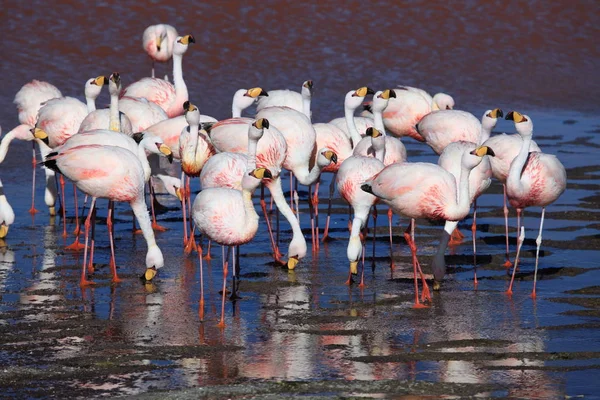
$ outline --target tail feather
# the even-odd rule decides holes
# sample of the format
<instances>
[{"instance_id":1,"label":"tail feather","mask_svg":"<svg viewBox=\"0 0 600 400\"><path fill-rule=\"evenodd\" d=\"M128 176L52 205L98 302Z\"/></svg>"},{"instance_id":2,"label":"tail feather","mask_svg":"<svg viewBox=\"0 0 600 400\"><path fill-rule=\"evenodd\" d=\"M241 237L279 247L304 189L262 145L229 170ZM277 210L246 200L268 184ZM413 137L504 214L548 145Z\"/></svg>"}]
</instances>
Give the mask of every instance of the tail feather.
<instances>
[{"instance_id":1,"label":"tail feather","mask_svg":"<svg viewBox=\"0 0 600 400\"><path fill-rule=\"evenodd\" d=\"M57 172L61 173L58 167L56 159L59 154L58 152L52 152L47 155L45 160L40 162L39 165L42 165L56 172Z\"/></svg>"}]
</instances>

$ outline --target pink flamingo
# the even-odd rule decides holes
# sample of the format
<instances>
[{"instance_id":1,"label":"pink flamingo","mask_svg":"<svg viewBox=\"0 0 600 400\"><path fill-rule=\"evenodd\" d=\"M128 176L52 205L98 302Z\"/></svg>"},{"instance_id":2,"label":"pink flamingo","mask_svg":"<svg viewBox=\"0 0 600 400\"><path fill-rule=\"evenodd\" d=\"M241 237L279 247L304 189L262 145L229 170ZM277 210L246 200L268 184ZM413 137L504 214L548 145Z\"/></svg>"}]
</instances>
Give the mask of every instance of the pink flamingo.
<instances>
[{"instance_id":1,"label":"pink flamingo","mask_svg":"<svg viewBox=\"0 0 600 400\"><path fill-rule=\"evenodd\" d=\"M463 154L474 150L484 142L489 136L492 130L496 125L498 117L503 117L502 110L497 108L493 110L488 110L482 115L481 127L482 131L478 142L460 141L451 143L445 147L438 161L438 165L450 173L455 177L457 185L460 181L461 171L461 161ZM474 263L476 266L476 224L477 198L487 190L491 184L492 171L490 161L493 158L485 157L479 165L472 170L469 176L469 195L470 199L473 204L473 221L471 226L474 258ZM458 230L457 227L458 221L446 222L447 226L446 230L452 230L451 244L455 234ZM446 247L446 243L440 243L437 257L443 257ZM477 284L477 277L475 272L474 279L474 283Z\"/></svg>"},{"instance_id":2,"label":"pink flamingo","mask_svg":"<svg viewBox=\"0 0 600 400\"><path fill-rule=\"evenodd\" d=\"M373 142L373 147L376 152L375 157L368 156L354 155L346 159L339 168L336 180L337 187L343 199L351 205L354 211L349 243L347 249L347 256L350 263L350 272L347 284L352 283L352 276L358 273L357 267L359 259L363 254L362 272L360 286L364 286L364 261L363 242L360 232L366 225L370 209L378 201L375 196L360 189L361 185L369 178L381 171L385 166L383 162L385 150L385 137L376 128L367 128L367 134Z\"/></svg>"},{"instance_id":3,"label":"pink flamingo","mask_svg":"<svg viewBox=\"0 0 600 400\"><path fill-rule=\"evenodd\" d=\"M257 231L259 218L252 201L252 193L260 184L262 178L272 178L269 170L262 168L257 168L244 175L241 192L235 189L221 188L210 188L201 191L195 198L192 211L192 217L197 228L213 241L224 246L237 246L248 243L255 235ZM224 313L226 290L226 283L228 271L228 260L223 259L223 283L220 326L225 327ZM199 308L200 319L204 320L204 302L201 248L199 254L201 277L201 292ZM234 249L233 260L233 268L235 271L235 253Z\"/></svg>"},{"instance_id":4,"label":"pink flamingo","mask_svg":"<svg viewBox=\"0 0 600 400\"><path fill-rule=\"evenodd\" d=\"M150 127L155 125L162 121L168 120L168 116L162 108L156 104L151 102L144 98L130 97L119 97L119 110L127 115L131 123L133 132L139 132L144 131Z\"/></svg>"},{"instance_id":5,"label":"pink flamingo","mask_svg":"<svg viewBox=\"0 0 600 400\"><path fill-rule=\"evenodd\" d=\"M372 116L370 117L354 116L355 110L362 105L364 100L367 95L376 93L373 90L367 87L363 87L347 92L344 103L344 117L335 118L329 122L341 129L353 143L353 147L356 146L368 128L374 126L374 122Z\"/></svg>"},{"instance_id":6,"label":"pink flamingo","mask_svg":"<svg viewBox=\"0 0 600 400\"><path fill-rule=\"evenodd\" d=\"M542 206L539 233L536 240L536 255L533 290L531 296L536 298L536 287L539 252L542 241L542 233L545 211L546 207L556 201L565 190L567 178L565 168L556 156L534 151L530 151L533 132L533 124L530 117L514 111L507 113L506 119L514 121L516 130L522 138L522 144L518 154L511 164L506 184L506 191L510 204L517 209L518 227L519 232L517 254L509 288L506 293L512 294L512 287L519 259L519 254L524 238L524 228L520 226L520 218L524 208L532 206Z\"/></svg>"},{"instance_id":7,"label":"pink flamingo","mask_svg":"<svg viewBox=\"0 0 600 400\"><path fill-rule=\"evenodd\" d=\"M0 239L4 239L7 235L9 230L10 225L14 223L15 217L14 211L8 201L4 192L4 188L2 183L0 180Z\"/></svg>"},{"instance_id":8,"label":"pink flamingo","mask_svg":"<svg viewBox=\"0 0 600 400\"><path fill-rule=\"evenodd\" d=\"M445 147L453 142L462 141L475 143L479 143L482 130L481 122L472 114L461 110L438 110L430 113L424 116L416 126L416 130L421 134L426 143L433 149L436 154L441 154Z\"/></svg>"},{"instance_id":9,"label":"pink flamingo","mask_svg":"<svg viewBox=\"0 0 600 400\"><path fill-rule=\"evenodd\" d=\"M152 72L151 76L155 78L154 63L157 62L165 62L172 58L174 42L178 36L177 30L173 26L166 24L159 24L149 26L145 29L142 36L143 48L146 52L152 61Z\"/></svg>"},{"instance_id":10,"label":"pink flamingo","mask_svg":"<svg viewBox=\"0 0 600 400\"><path fill-rule=\"evenodd\" d=\"M19 125L4 135L0 144L0 164L6 156L11 141L15 139L20 140L31 141L34 139L29 130L34 127L37 120L37 115L39 110L45 102L51 99L62 97L61 92L53 85L45 81L33 80L23 86L16 94L13 102L16 106L18 111ZM52 171L51 174L46 176L47 183L46 188L46 197L52 202L47 206L54 206L55 190L54 174ZM32 156L33 173L32 186L32 205L28 212L33 215L38 212L34 207L35 199L34 192L35 184L36 168L37 164L36 159L35 145L33 143Z\"/></svg>"},{"instance_id":11,"label":"pink flamingo","mask_svg":"<svg viewBox=\"0 0 600 400\"><path fill-rule=\"evenodd\" d=\"M292 228L292 239L288 248L288 262L283 262L272 231L266 208L266 203L264 199L264 191L261 191L261 198L260 203L268 228L275 261L280 264L287 264L289 269L294 269L299 260L305 257L307 248L306 241L300 227L299 221L284 198L280 177L287 152L287 143L281 132L266 119L257 125L258 120L254 121L247 118L233 118L224 121L220 121L212 127L209 133L212 143L219 152L240 153L245 153L249 151L249 127L253 124L263 127L263 135L257 145L256 152L256 165L261 168L266 168L271 172L272 178L264 180L264 184L268 188L277 207ZM268 126L264 123L268 121Z\"/></svg>"},{"instance_id":12,"label":"pink flamingo","mask_svg":"<svg viewBox=\"0 0 600 400\"><path fill-rule=\"evenodd\" d=\"M411 249L413 264L415 291L415 307L422 307L418 294L417 269L423 283L423 298L429 298L429 290L417 259L416 253L417 249L414 240L414 227L416 218L425 218L435 220L455 221L461 220L468 214L470 206L469 189L469 175L471 170L479 165L485 155L493 155L493 151L486 147L479 147L475 150L463 155L461 163L461 176L458 188L454 176L437 165L426 163L409 163L393 164L384 168L381 172L367 180L361 187L361 189L376 196L392 207L395 212L411 218L411 222L404 235ZM443 266L433 264L434 282L434 289L438 289L445 272Z\"/></svg>"},{"instance_id":13,"label":"pink flamingo","mask_svg":"<svg viewBox=\"0 0 600 400\"><path fill-rule=\"evenodd\" d=\"M420 89L407 86L400 86L394 90L396 97L390 103L383 115L385 125L392 135L396 137L409 136L418 141L423 141L423 137L416 131L415 127L423 117L433 111L439 110L452 109L454 106L454 100L447 94L439 93L432 97L424 91Z\"/></svg>"},{"instance_id":14,"label":"pink flamingo","mask_svg":"<svg viewBox=\"0 0 600 400\"><path fill-rule=\"evenodd\" d=\"M187 50L189 43L195 43L195 38L191 35L187 35L182 37L177 37L173 46L173 84L162 79L151 77L147 77L131 84L124 89L120 96L136 97L145 98L161 107L169 117L180 116L183 112L181 104L188 100L188 92L187 87L183 78L182 65L183 56Z\"/></svg>"},{"instance_id":15,"label":"pink flamingo","mask_svg":"<svg viewBox=\"0 0 600 400\"><path fill-rule=\"evenodd\" d=\"M173 158L171 150L163 144L162 139L148 134L138 133L132 137L121 132L102 129L75 134L65 142L60 148L63 152L69 149L86 145L105 145L108 143L112 146L125 148L138 157L144 171L144 176L145 182L149 181L151 172L149 163L147 158L147 154L154 154L163 155L169 159L171 163ZM79 223L76 229L76 237L75 242L67 247L68 249L79 250L84 246L79 242ZM93 251L90 258L90 266L93 258ZM94 238L92 238L92 247L94 244Z\"/></svg>"},{"instance_id":16,"label":"pink flamingo","mask_svg":"<svg viewBox=\"0 0 600 400\"><path fill-rule=\"evenodd\" d=\"M204 165L209 158L216 153L216 152L205 130L199 130L200 118L200 113L197 107L187 100L183 105L186 120L188 123L188 127L183 128L179 137L179 153L182 167L181 184L185 189L182 207L183 211L184 229L184 241L187 236L186 228L187 224L186 211L186 204L191 203L189 184L189 177L198 177ZM190 229L189 241L185 244L186 252L193 249L195 242Z\"/></svg>"},{"instance_id":17,"label":"pink flamingo","mask_svg":"<svg viewBox=\"0 0 600 400\"><path fill-rule=\"evenodd\" d=\"M506 182L508 177L511 164L518 154L521 148L523 141L522 137L518 133L509 135L502 133L502 134L491 136L484 140L483 145L493 148L496 156L490 159L493 177L503 184L503 209L505 224L505 237L506 249L504 266L509 269L514 264L510 261L509 252L508 221L508 217L509 211L507 205L507 201ZM529 151L541 152L539 146L532 140L530 144Z\"/></svg>"},{"instance_id":18,"label":"pink flamingo","mask_svg":"<svg viewBox=\"0 0 600 400\"><path fill-rule=\"evenodd\" d=\"M93 197L85 226L86 236L80 286L84 287L94 283L86 278L87 247L90 221L97 198L105 198L115 201L124 201L129 203L143 232L148 248L146 256L146 271L143 277L147 280L152 280L156 274L157 270L164 265L163 255L155 240L144 198L144 171L141 164L135 155L128 150L114 146L86 145L68 149L63 152L60 148L48 155L43 163L46 167L50 168L72 180L80 190ZM114 261L114 246L111 233L111 251L113 282L119 282ZM110 210L107 221L111 220ZM109 226L109 233L113 230Z\"/></svg>"}]
</instances>

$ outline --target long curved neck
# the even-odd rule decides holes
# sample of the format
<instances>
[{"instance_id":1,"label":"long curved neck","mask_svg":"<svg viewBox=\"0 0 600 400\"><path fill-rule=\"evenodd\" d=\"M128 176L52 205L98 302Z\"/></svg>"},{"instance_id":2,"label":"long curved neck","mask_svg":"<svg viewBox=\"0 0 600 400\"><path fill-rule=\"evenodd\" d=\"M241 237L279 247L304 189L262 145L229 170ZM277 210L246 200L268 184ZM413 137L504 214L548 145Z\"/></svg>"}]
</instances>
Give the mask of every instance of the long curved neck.
<instances>
[{"instance_id":1,"label":"long curved neck","mask_svg":"<svg viewBox=\"0 0 600 400\"><path fill-rule=\"evenodd\" d=\"M246 188L242 188L242 194L244 205L245 210L244 221L247 222L243 225L249 230L253 230L254 229L253 225L257 225L259 217L252 201L252 191Z\"/></svg>"},{"instance_id":2,"label":"long curved neck","mask_svg":"<svg viewBox=\"0 0 600 400\"><path fill-rule=\"evenodd\" d=\"M292 241L297 240L303 240L305 244L307 244L303 234L298 220L296 216L289 206L289 205L284 196L280 176L278 176L266 184L277 207L277 208L291 226L293 234Z\"/></svg>"},{"instance_id":3,"label":"long curved neck","mask_svg":"<svg viewBox=\"0 0 600 400\"><path fill-rule=\"evenodd\" d=\"M320 176L322 168L316 162L312 169L308 172L308 167L304 168L304 167L299 171L294 171L294 175L297 179L300 184L305 185L310 185L316 182Z\"/></svg>"},{"instance_id":4,"label":"long curved neck","mask_svg":"<svg viewBox=\"0 0 600 400\"><path fill-rule=\"evenodd\" d=\"M308 118L310 122L311 120L311 97L308 97L302 96L303 108L303 112Z\"/></svg>"},{"instance_id":5,"label":"long curved neck","mask_svg":"<svg viewBox=\"0 0 600 400\"><path fill-rule=\"evenodd\" d=\"M120 116L118 106L118 93L114 94L111 94L110 99L110 111L109 126L109 130L119 132L121 131L120 120Z\"/></svg>"},{"instance_id":6,"label":"long curved neck","mask_svg":"<svg viewBox=\"0 0 600 400\"><path fill-rule=\"evenodd\" d=\"M526 137L521 136L523 140L520 150L517 156L511 164L508 176L507 178L506 185L511 187L516 191L522 191L521 175L524 167L527 161L530 146L532 139L531 135L524 136Z\"/></svg>"},{"instance_id":7,"label":"long curved neck","mask_svg":"<svg viewBox=\"0 0 600 400\"><path fill-rule=\"evenodd\" d=\"M94 98L86 97L86 102L88 114L96 110L95 100Z\"/></svg>"},{"instance_id":8,"label":"long curved neck","mask_svg":"<svg viewBox=\"0 0 600 400\"><path fill-rule=\"evenodd\" d=\"M347 126L348 131L350 135L352 142L353 149L356 147L362 138L357 129L354 119L354 109L345 106L345 118Z\"/></svg>"},{"instance_id":9,"label":"long curved neck","mask_svg":"<svg viewBox=\"0 0 600 400\"><path fill-rule=\"evenodd\" d=\"M238 106L237 105L235 101L232 104L232 118L240 118L242 113L243 109Z\"/></svg>"},{"instance_id":10,"label":"long curved neck","mask_svg":"<svg viewBox=\"0 0 600 400\"><path fill-rule=\"evenodd\" d=\"M255 169L256 167L256 157L258 142L257 140L249 138L248 141L248 147L247 152L249 159L248 163L249 161L248 169Z\"/></svg>"},{"instance_id":11,"label":"long curved neck","mask_svg":"<svg viewBox=\"0 0 600 400\"><path fill-rule=\"evenodd\" d=\"M153 229L152 228L150 218L144 198L141 196L130 202L130 205L145 239L148 247L156 246L156 243Z\"/></svg>"},{"instance_id":12,"label":"long curved neck","mask_svg":"<svg viewBox=\"0 0 600 400\"><path fill-rule=\"evenodd\" d=\"M22 124L6 134L2 139L0 143L0 163L3 162L7 154L10 143L15 137L15 130L19 129L22 127L30 128L26 125Z\"/></svg>"},{"instance_id":13,"label":"long curved neck","mask_svg":"<svg viewBox=\"0 0 600 400\"><path fill-rule=\"evenodd\" d=\"M492 129L487 127L483 124L482 124L480 136L479 140L478 145L481 145L490 138Z\"/></svg>"},{"instance_id":14,"label":"long curved neck","mask_svg":"<svg viewBox=\"0 0 600 400\"><path fill-rule=\"evenodd\" d=\"M151 169L146 152L146 145L145 140L142 140L138 145L138 158L141 163L144 172L144 176L145 182L148 182L150 178L151 174Z\"/></svg>"},{"instance_id":15,"label":"long curved neck","mask_svg":"<svg viewBox=\"0 0 600 400\"><path fill-rule=\"evenodd\" d=\"M461 166L461 170L458 191L458 197L457 202L448 206L445 211L447 221L458 221L463 219L468 214L470 207L469 184L469 180L470 170L464 166Z\"/></svg>"},{"instance_id":16,"label":"long curved neck","mask_svg":"<svg viewBox=\"0 0 600 400\"><path fill-rule=\"evenodd\" d=\"M183 78L182 66L182 62L183 56L180 54L173 54L173 77L174 85L176 96L176 106L180 108L183 103L188 99L188 90Z\"/></svg>"},{"instance_id":17,"label":"long curved neck","mask_svg":"<svg viewBox=\"0 0 600 400\"><path fill-rule=\"evenodd\" d=\"M380 110L373 109L374 123L374 127L378 130L384 135L386 135L386 133L382 115L382 111Z\"/></svg>"}]
</instances>

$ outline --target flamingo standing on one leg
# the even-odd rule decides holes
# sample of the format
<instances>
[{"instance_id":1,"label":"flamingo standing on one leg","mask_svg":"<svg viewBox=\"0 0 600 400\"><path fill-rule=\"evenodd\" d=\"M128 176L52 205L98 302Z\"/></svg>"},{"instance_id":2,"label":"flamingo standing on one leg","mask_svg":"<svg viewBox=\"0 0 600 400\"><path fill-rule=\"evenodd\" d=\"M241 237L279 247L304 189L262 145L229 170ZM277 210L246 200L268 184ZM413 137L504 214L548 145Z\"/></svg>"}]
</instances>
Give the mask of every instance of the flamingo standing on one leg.
<instances>
[{"instance_id":1,"label":"flamingo standing on one leg","mask_svg":"<svg viewBox=\"0 0 600 400\"><path fill-rule=\"evenodd\" d=\"M270 171L263 168L257 168L244 175L242 183L242 191L225 188L213 188L202 190L195 198L192 211L192 217L197 228L213 241L225 246L238 246L249 242L256 234L258 227L258 215L255 210L252 200L252 193L260 185L261 179L271 177ZM226 290L226 282L228 271L228 260L223 259L223 283L220 327L225 327L224 313ZM204 297L202 285L199 310L201 320L203 319ZM200 269L202 275L202 258L200 257ZM233 262L234 271L236 258L234 253Z\"/></svg>"},{"instance_id":2,"label":"flamingo standing on one leg","mask_svg":"<svg viewBox=\"0 0 600 400\"><path fill-rule=\"evenodd\" d=\"M129 203L137 219L148 246L146 257L146 271L144 275L146 280L152 280L156 274L157 270L165 264L160 248L156 244L147 209L144 199L144 170L138 158L128 150L113 146L87 145L68 149L63 152L60 148L48 155L43 163L46 167L50 168L62 174L74 182L80 190L93 197L90 208L85 224L86 239L80 283L81 287L94 284L86 278L87 244L91 217L94 209L96 198L107 198L114 201L124 201ZM113 282L121 281L117 276L116 265L112 264ZM111 258L114 258L114 245L111 239Z\"/></svg>"},{"instance_id":3,"label":"flamingo standing on one leg","mask_svg":"<svg viewBox=\"0 0 600 400\"><path fill-rule=\"evenodd\" d=\"M454 176L437 165L426 163L411 163L393 164L384 168L381 172L367 180L361 187L361 189L378 197L391 206L395 212L406 216L412 219L405 233L405 238L409 244L412 253L415 290L415 307L423 307L419 300L417 274L418 269L424 286L423 297L429 297L429 291L416 256L416 246L414 240L414 219L419 218L425 218L435 220L457 221L462 219L468 214L470 206L469 189L469 175L471 170L479 165L485 155L493 155L493 151L486 147L479 147L475 150L463 155L461 163L461 175L460 182L457 186ZM438 288L445 273L445 265L434 265L434 289Z\"/></svg>"},{"instance_id":4,"label":"flamingo standing on one leg","mask_svg":"<svg viewBox=\"0 0 600 400\"><path fill-rule=\"evenodd\" d=\"M566 188L567 178L565 168L556 156L534 151L530 151L533 132L533 124L530 117L514 111L507 113L506 119L514 121L516 130L523 140L519 153L511 164L506 184L506 191L510 204L517 209L517 215L519 220L524 208L532 206L538 206L542 207L539 232L536 242L536 255L533 290L531 296L536 298L536 287L539 252L542 241L542 233L545 211L546 207L556 201ZM515 275L519 260L517 254L509 288L507 293L511 294ZM522 246L524 229L518 229L518 248Z\"/></svg>"}]
</instances>

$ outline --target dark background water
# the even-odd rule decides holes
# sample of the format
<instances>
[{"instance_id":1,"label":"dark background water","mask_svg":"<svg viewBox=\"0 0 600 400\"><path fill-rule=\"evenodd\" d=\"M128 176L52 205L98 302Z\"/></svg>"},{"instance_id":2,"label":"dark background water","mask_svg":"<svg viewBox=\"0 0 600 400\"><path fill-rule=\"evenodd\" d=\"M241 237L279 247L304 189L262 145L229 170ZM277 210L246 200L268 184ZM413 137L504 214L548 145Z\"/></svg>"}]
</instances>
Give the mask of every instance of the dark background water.
<instances>
[{"instance_id":1,"label":"dark background water","mask_svg":"<svg viewBox=\"0 0 600 400\"><path fill-rule=\"evenodd\" d=\"M479 288L473 290L470 235L449 259L450 273L443 292L436 294L430 310L411 310L411 283L401 278L410 268L409 251L400 238L402 228L395 227L398 270L390 274L383 230L378 236L376 267L364 291L343 285L347 272L345 207L338 201L333 222L333 241L305 259L292 274L269 265L268 242L263 222L253 243L242 248L242 301L227 307L227 329L216 329L221 272L218 248L213 263L206 263L207 323L199 324L197 313L199 286L197 259L182 255L178 203L162 195L161 201L172 209L159 218L171 230L156 236L167 260L155 287L142 287L136 277L142 271L146 243L130 234L126 205L120 206L117 228L117 259L125 282L115 287L108 285L108 267L100 265L96 277L99 287L81 291L78 286L79 255L63 251L60 220L50 221L42 199L42 187L37 187L38 216L29 218L30 144L13 143L0 175L17 218L0 253L0 386L7 395L49 395L132 394L154 390L243 383L250 387L266 380L319 382L362 381L354 392L331 386L315 388L310 393L398 393L369 386L370 381L460 383L476 385L475 392L446 390L424 393L554 398L572 395L595 396L600 351L598 289L568 293L598 283L600 177L596 151L600 147L599 68L600 9L596 1L462 2L267 1L256 4L228 1L209 3L169 3L4 1L2 14L0 118L4 133L18 123L12 98L23 84L34 78L53 82L64 94L83 98L83 83L89 78L119 70L125 84L150 73L150 63L141 47L141 33L150 24L166 22L197 38L182 61L190 96L204 114L227 118L233 93L241 87L288 88L297 90L306 78L315 81L313 120L318 123L343 115L343 96L348 90L367 84L376 89L406 84L453 94L458 108L478 114L493 106L525 112L535 120L537 142L546 152L557 154L568 170L569 190L547 211L541 263L540 297L534 303L529 297L535 243L529 239L524 247L523 280L517 282L512 300L503 295L508 280L503 267L501 188L496 184L479 201ZM440 228L420 220L416 237L425 265L435 249ZM406 139L410 161L437 161L429 148ZM527 239L537 236L539 209L526 212ZM101 226L98 241L97 262L107 263L108 245ZM497 131L513 131L513 124L500 120ZM305 231L309 227L305 204L300 220ZM289 241L290 231L283 222L282 243ZM171 73L167 64L158 66L157 74ZM109 103L106 91L98 101ZM500 353L498 361L484 358Z\"/></svg>"}]
</instances>

